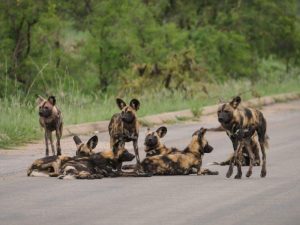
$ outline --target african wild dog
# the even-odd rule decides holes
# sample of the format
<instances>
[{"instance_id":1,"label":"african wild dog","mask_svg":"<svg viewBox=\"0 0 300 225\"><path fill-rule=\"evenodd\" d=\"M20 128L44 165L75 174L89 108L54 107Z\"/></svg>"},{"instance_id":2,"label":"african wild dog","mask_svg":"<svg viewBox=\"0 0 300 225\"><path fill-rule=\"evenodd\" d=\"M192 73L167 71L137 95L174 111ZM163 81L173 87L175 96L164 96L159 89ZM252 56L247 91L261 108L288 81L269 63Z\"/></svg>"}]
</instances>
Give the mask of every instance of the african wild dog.
<instances>
[{"instance_id":1,"label":"african wild dog","mask_svg":"<svg viewBox=\"0 0 300 225\"><path fill-rule=\"evenodd\" d=\"M180 152L178 149L174 148L168 148L163 144L162 144L160 139L164 137L165 136L167 132L167 128L165 126L161 126L155 131L150 131L150 128L147 129L147 131L144 143L145 148L144 150L146 153L146 157L148 157L156 155L164 155L172 153ZM129 169L135 169L136 167L136 165L125 165L121 168L126 170Z\"/></svg>"},{"instance_id":2,"label":"african wild dog","mask_svg":"<svg viewBox=\"0 0 300 225\"><path fill-rule=\"evenodd\" d=\"M105 176L118 176L119 174L115 172L116 168L123 162L127 161L131 161L135 156L127 151L122 145L117 143L112 150L105 151L97 153L93 153L92 151L96 146L98 142L97 136L93 136L86 144L82 143L78 136L74 136L73 138L76 144L77 148L76 152L78 155L74 157L62 156L50 156L35 160L28 170L27 173L28 176L45 176L58 177L62 179L69 178L76 179L99 179Z\"/></svg>"},{"instance_id":3,"label":"african wild dog","mask_svg":"<svg viewBox=\"0 0 300 225\"><path fill-rule=\"evenodd\" d=\"M61 155L59 156L47 156L43 158L35 160L29 168L28 167L27 174L29 176L59 176L61 169L62 166L67 162L75 158L73 157ZM74 136L73 139L76 144L77 148L76 155L81 156L89 156L92 151L96 146L98 142L98 137L94 136L89 139L86 144L82 143L78 136Z\"/></svg>"},{"instance_id":4,"label":"african wild dog","mask_svg":"<svg viewBox=\"0 0 300 225\"><path fill-rule=\"evenodd\" d=\"M54 96L50 96L47 100L40 96L38 96L37 102L39 109L39 120L41 127L43 127L45 131L45 140L46 150L45 155L47 156L49 155L48 140L50 140L51 150L52 148L52 154L55 155L55 153L53 141L52 136L52 132L55 131L56 135L56 141L57 155L61 155L61 151L60 140L62 135L63 125L62 113L61 112L56 105L56 100Z\"/></svg>"},{"instance_id":5,"label":"african wild dog","mask_svg":"<svg viewBox=\"0 0 300 225\"><path fill-rule=\"evenodd\" d=\"M97 136L92 137L88 142L90 144L90 148L87 148L85 144L82 143L79 137L75 136L74 138L77 148L77 153L82 156L78 156L74 157L62 165L59 178L64 179L68 178L69 179L100 179L104 177L111 177L120 176L123 174L117 170L123 162L129 161L133 160L135 156L127 151L129 150L124 148L124 144L119 142L115 143L112 150L105 151L96 153L90 153L87 151L88 149L92 150L97 144L98 140ZM80 154L80 152L84 152L84 154Z\"/></svg>"},{"instance_id":6,"label":"african wild dog","mask_svg":"<svg viewBox=\"0 0 300 225\"><path fill-rule=\"evenodd\" d=\"M172 153L180 152L178 149L174 148L168 148L163 144L161 143L160 139L164 137L165 136L167 132L167 128L165 126L161 126L163 127L159 127L156 131L150 131L148 128L148 132L146 135L144 143L145 147L146 157L148 157L156 155L164 155Z\"/></svg>"},{"instance_id":7,"label":"african wild dog","mask_svg":"<svg viewBox=\"0 0 300 225\"><path fill-rule=\"evenodd\" d=\"M112 147L116 143L121 141L125 146L125 142L133 142L133 146L137 163L136 172L141 174L145 172L143 172L140 166L140 161L138 147L139 124L136 113L140 106L140 102L136 99L131 100L128 106L126 104L122 99L116 98L116 102L121 112L113 115L110 121L108 129L110 136L110 146ZM121 167L117 169L121 170Z\"/></svg>"},{"instance_id":8,"label":"african wild dog","mask_svg":"<svg viewBox=\"0 0 300 225\"><path fill-rule=\"evenodd\" d=\"M245 138L244 130L249 128L250 132L248 133L256 132L257 134L260 147L262 154L262 164L261 177L265 177L267 172L266 171L266 154L265 149L268 145L266 131L267 124L265 119L262 113L258 110L239 106L242 99L238 96L233 98L231 102L219 106L217 114L218 114L218 120L223 128L225 129L227 134L231 140L233 145L234 151L234 156L230 162L229 170L226 175L227 179L232 175L234 162L237 162L238 168L238 172L235 178L240 179L242 175L241 166L241 161L239 156L238 158L238 153L242 151L242 146L245 146L248 152L250 158L249 169L246 175L247 177L251 177L254 159L252 150L249 146L250 137L249 135Z\"/></svg>"},{"instance_id":9,"label":"african wild dog","mask_svg":"<svg viewBox=\"0 0 300 225\"><path fill-rule=\"evenodd\" d=\"M202 128L196 131L192 136L192 139L189 145L181 152L174 153L163 155L157 155L148 157L143 160L141 164L145 172L155 175L187 175L193 173L195 168L198 175L208 174L211 175L217 175L219 172L212 172L208 170L201 171L202 160L204 153L209 153L214 149L208 143L204 136L207 129Z\"/></svg>"}]
</instances>

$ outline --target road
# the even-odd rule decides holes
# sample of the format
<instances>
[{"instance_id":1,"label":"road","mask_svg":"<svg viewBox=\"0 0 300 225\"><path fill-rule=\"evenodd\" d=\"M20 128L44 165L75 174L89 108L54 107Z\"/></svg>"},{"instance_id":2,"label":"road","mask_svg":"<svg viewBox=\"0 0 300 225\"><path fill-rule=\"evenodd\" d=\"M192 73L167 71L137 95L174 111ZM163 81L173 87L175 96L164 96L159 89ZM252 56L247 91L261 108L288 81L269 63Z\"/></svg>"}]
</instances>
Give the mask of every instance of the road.
<instances>
[{"instance_id":1,"label":"road","mask_svg":"<svg viewBox=\"0 0 300 225\"><path fill-rule=\"evenodd\" d=\"M214 148L213 152L204 156L204 167L220 171L219 176L161 176L146 178L109 178L98 180L60 180L53 178L26 177L26 168L33 160L43 155L43 145L38 143L25 146L20 150L0 151L0 224L6 225L49 224L93 224L116 225L120 224L131 225L154 225L181 224L190 225L222 224L251 225L256 224L269 225L298 225L300 218L300 150L300 100L268 106L263 109L264 114L268 122L268 131L270 148L267 152L267 177L263 179L259 177L260 168L255 167L252 177L239 180L225 178L227 167L205 165L210 162L224 160L232 150L230 142L224 132L207 132L207 139ZM202 117L199 121L168 125L168 133L163 140L167 146L185 147L188 143L193 132L202 126L213 127L217 125L216 115ZM63 140L63 152L70 154L75 153L75 146L70 137ZM97 150L106 148L109 138L107 133L97 134L101 140ZM142 129L140 133L140 152L143 159L143 140L146 129ZM248 168L243 168L244 176ZM86 135L82 140L88 140Z\"/></svg>"}]
</instances>

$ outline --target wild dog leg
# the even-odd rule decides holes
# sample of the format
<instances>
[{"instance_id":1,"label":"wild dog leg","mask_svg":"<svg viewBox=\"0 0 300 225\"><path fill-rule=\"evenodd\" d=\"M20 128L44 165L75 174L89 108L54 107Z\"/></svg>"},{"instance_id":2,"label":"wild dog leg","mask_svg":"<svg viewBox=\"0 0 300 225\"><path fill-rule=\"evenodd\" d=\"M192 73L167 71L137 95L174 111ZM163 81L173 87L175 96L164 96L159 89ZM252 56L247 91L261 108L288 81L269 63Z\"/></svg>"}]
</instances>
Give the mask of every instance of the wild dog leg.
<instances>
[{"instance_id":1,"label":"wild dog leg","mask_svg":"<svg viewBox=\"0 0 300 225\"><path fill-rule=\"evenodd\" d=\"M252 171L254 163L254 155L251 148L249 144L251 142L247 141L246 146L245 146L247 150L250 160L249 165L249 169L246 175L246 177L250 177L252 175Z\"/></svg>"},{"instance_id":2,"label":"wild dog leg","mask_svg":"<svg viewBox=\"0 0 300 225\"><path fill-rule=\"evenodd\" d=\"M49 156L49 151L48 136L49 133L46 129L45 131L45 143L46 147L45 154L47 156Z\"/></svg>"},{"instance_id":3,"label":"wild dog leg","mask_svg":"<svg viewBox=\"0 0 300 225\"><path fill-rule=\"evenodd\" d=\"M226 175L227 178L231 177L232 173L233 173L233 169L235 162L237 158L238 148L238 144L239 144L237 139L232 137L231 138L231 142L232 140L234 150L234 154L230 161L229 166L229 168Z\"/></svg>"},{"instance_id":4,"label":"wild dog leg","mask_svg":"<svg viewBox=\"0 0 300 225\"><path fill-rule=\"evenodd\" d=\"M236 151L237 153L235 157L235 162L237 166L237 173L235 177L233 178L237 179L241 179L242 175L242 152L243 144L240 144L240 145L237 151Z\"/></svg>"},{"instance_id":5,"label":"wild dog leg","mask_svg":"<svg viewBox=\"0 0 300 225\"><path fill-rule=\"evenodd\" d=\"M58 156L61 155L61 148L60 143L61 135L62 137L61 129L56 129L56 144L57 154Z\"/></svg>"}]
</instances>

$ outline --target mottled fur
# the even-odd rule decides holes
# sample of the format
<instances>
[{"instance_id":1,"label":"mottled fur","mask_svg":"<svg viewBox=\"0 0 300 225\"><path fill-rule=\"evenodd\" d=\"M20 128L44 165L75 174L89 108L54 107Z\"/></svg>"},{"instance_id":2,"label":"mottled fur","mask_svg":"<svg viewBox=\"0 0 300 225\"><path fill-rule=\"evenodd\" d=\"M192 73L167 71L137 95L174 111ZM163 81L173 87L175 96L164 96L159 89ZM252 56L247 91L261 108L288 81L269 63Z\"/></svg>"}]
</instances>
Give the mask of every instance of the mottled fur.
<instances>
[{"instance_id":1,"label":"mottled fur","mask_svg":"<svg viewBox=\"0 0 300 225\"><path fill-rule=\"evenodd\" d=\"M237 175L234 177L237 179L241 179L242 174L241 168L242 164L240 155L244 146L247 150L250 158L249 169L246 175L248 177L250 177L252 173L252 169L254 162L254 158L252 150L249 146L250 146L251 138L254 135L245 135L245 130L251 130L250 133L257 134L260 147L262 154L262 164L261 177L266 177L266 154L265 149L268 145L266 131L267 124L265 119L262 113L258 110L244 107L240 106L241 98L237 95L231 102L220 105L218 111L218 119L224 129L231 140L233 145L234 151L234 156L230 162L229 170L226 175L229 178L232 174L233 170L233 166L235 162L237 163L238 171Z\"/></svg>"},{"instance_id":2,"label":"mottled fur","mask_svg":"<svg viewBox=\"0 0 300 225\"><path fill-rule=\"evenodd\" d=\"M53 142L52 133L54 131L55 131L56 137L56 145L57 155L61 155L61 151L60 140L62 135L63 125L62 113L56 105L56 100L54 96L50 96L47 100L40 96L39 96L37 100L37 102L39 109L39 121L41 126L44 130L45 132L44 137L45 135L45 143L46 147L45 154L47 157L49 154L48 140L50 140L51 150L52 150L52 154L55 155L55 151Z\"/></svg>"},{"instance_id":3,"label":"mottled fur","mask_svg":"<svg viewBox=\"0 0 300 225\"><path fill-rule=\"evenodd\" d=\"M254 155L254 162L253 166L260 166L260 162L259 145L258 141L255 138L255 136L252 136L250 142L249 141L249 146L251 149ZM242 158L241 160L242 166L249 166L250 162L250 159L248 151L245 145L242 149ZM229 158L224 161L220 162L215 162L212 164L217 165L222 165L220 166L230 165L230 161L233 160L234 154L232 153Z\"/></svg>"},{"instance_id":4,"label":"mottled fur","mask_svg":"<svg viewBox=\"0 0 300 225\"><path fill-rule=\"evenodd\" d=\"M150 173L154 175L187 175L193 173L196 168L196 174L201 175L205 172L207 174L217 174L217 172L212 172L208 170L201 171L202 160L204 153L210 153L213 149L208 143L204 136L206 129L202 128L198 130L192 135L192 139L189 145L181 152L171 153L173 154L158 155L147 157L143 160L141 164L145 172Z\"/></svg>"},{"instance_id":5,"label":"mottled fur","mask_svg":"<svg viewBox=\"0 0 300 225\"><path fill-rule=\"evenodd\" d=\"M51 156L45 157L41 159L35 160L28 170L27 173L28 176L57 176L61 179L99 179L106 176L115 176L120 175L114 171L119 167L119 165L126 161L131 161L134 157L134 155L130 153L124 148L122 144L116 143L112 150L105 151L96 153L93 153L93 149L97 146L98 140L97 135L90 138L86 144L81 142L80 138L78 136L74 136L74 140L76 144L77 148L77 156L73 157L63 156Z\"/></svg>"},{"instance_id":6,"label":"mottled fur","mask_svg":"<svg viewBox=\"0 0 300 225\"><path fill-rule=\"evenodd\" d=\"M140 102L136 99L132 99L128 106L122 99L116 98L116 102L121 112L113 115L110 121L108 128L110 136L110 146L112 147L116 143L121 141L125 146L125 142L133 142L133 146L136 159L137 163L137 172L143 173L140 166L140 161L138 147L139 128L139 124L136 113L140 106ZM121 166L117 169L121 170Z\"/></svg>"}]
</instances>

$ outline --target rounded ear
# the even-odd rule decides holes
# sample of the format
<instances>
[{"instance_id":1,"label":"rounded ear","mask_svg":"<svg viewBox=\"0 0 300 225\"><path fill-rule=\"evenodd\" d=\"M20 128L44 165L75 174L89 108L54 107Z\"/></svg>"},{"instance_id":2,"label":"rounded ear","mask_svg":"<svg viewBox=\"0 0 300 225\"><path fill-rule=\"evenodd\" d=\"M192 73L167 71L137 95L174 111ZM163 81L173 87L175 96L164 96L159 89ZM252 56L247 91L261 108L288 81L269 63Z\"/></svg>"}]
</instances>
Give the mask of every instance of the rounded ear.
<instances>
[{"instance_id":1,"label":"rounded ear","mask_svg":"<svg viewBox=\"0 0 300 225\"><path fill-rule=\"evenodd\" d=\"M81 139L77 136L75 136L77 135L73 136L73 139L76 145L80 145L82 143Z\"/></svg>"},{"instance_id":2,"label":"rounded ear","mask_svg":"<svg viewBox=\"0 0 300 225\"><path fill-rule=\"evenodd\" d=\"M98 143L98 138L96 135L92 137L88 140L87 144L88 148L93 149L95 148Z\"/></svg>"},{"instance_id":3,"label":"rounded ear","mask_svg":"<svg viewBox=\"0 0 300 225\"><path fill-rule=\"evenodd\" d=\"M230 104L233 108L237 108L241 101L241 97L239 96L235 96L237 97L234 97L230 103Z\"/></svg>"},{"instance_id":4,"label":"rounded ear","mask_svg":"<svg viewBox=\"0 0 300 225\"><path fill-rule=\"evenodd\" d=\"M166 135L167 131L167 128L164 126L161 127L156 130L156 131L159 137L162 138Z\"/></svg>"},{"instance_id":5,"label":"rounded ear","mask_svg":"<svg viewBox=\"0 0 300 225\"><path fill-rule=\"evenodd\" d=\"M57 104L56 103L56 99L55 96L50 96L48 99L49 102L53 105Z\"/></svg>"},{"instance_id":6,"label":"rounded ear","mask_svg":"<svg viewBox=\"0 0 300 225\"><path fill-rule=\"evenodd\" d=\"M122 110L126 105L126 104L122 99L118 98L117 97L116 102L120 110Z\"/></svg>"},{"instance_id":7,"label":"rounded ear","mask_svg":"<svg viewBox=\"0 0 300 225\"><path fill-rule=\"evenodd\" d=\"M140 102L136 99L132 99L130 102L130 106L137 111L138 110L140 106Z\"/></svg>"}]
</instances>

